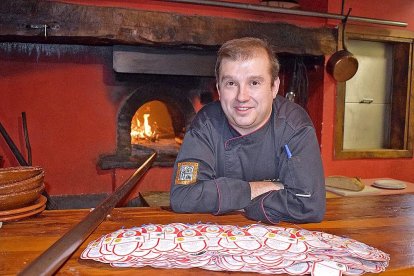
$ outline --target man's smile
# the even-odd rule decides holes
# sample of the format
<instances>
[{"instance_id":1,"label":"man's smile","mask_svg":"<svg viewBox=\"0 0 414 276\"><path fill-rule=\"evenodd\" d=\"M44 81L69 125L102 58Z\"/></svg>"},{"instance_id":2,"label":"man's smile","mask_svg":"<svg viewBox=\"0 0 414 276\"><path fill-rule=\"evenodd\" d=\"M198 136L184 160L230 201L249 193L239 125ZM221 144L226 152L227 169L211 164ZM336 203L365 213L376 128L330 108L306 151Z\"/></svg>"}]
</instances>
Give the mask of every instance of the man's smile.
<instances>
[{"instance_id":1,"label":"man's smile","mask_svg":"<svg viewBox=\"0 0 414 276\"><path fill-rule=\"evenodd\" d=\"M238 106L233 107L238 111L247 111L251 109L253 109L253 107L250 107Z\"/></svg>"}]
</instances>

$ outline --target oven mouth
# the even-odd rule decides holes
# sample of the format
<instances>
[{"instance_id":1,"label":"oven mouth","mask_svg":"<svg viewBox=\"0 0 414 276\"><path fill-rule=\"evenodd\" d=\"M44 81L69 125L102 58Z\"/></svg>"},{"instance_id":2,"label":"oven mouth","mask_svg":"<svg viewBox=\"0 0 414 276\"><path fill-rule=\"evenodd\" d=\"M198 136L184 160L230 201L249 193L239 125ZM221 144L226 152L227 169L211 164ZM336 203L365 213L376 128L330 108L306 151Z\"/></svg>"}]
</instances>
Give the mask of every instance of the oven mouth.
<instances>
[{"instance_id":1,"label":"oven mouth","mask_svg":"<svg viewBox=\"0 0 414 276\"><path fill-rule=\"evenodd\" d=\"M118 111L116 127L116 137L117 141L115 154L104 154L99 157L98 166L102 169L125 168L138 168L144 160L155 151L158 154L153 166L168 167L173 166L186 130L194 117L197 110L204 104L215 99L215 79L211 77L158 75L141 74L139 75L130 75L124 79L124 85L131 90L121 103ZM165 125L161 121L167 117L169 124Z\"/></svg>"}]
</instances>

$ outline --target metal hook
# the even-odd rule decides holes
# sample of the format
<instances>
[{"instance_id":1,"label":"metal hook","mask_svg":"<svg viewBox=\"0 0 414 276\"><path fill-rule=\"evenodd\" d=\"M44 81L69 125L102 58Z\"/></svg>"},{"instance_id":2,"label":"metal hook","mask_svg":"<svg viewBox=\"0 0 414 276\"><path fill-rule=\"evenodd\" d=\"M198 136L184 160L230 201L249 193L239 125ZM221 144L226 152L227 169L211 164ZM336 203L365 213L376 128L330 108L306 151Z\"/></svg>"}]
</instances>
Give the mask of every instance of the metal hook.
<instances>
[{"instance_id":1,"label":"metal hook","mask_svg":"<svg viewBox=\"0 0 414 276\"><path fill-rule=\"evenodd\" d=\"M347 47L345 45L345 30L348 19L349 16L352 10L352 8L349 8L347 15L342 19L342 43L343 49L347 51Z\"/></svg>"},{"instance_id":2,"label":"metal hook","mask_svg":"<svg viewBox=\"0 0 414 276\"><path fill-rule=\"evenodd\" d=\"M352 8L349 8L347 15L342 19L342 22L345 26L346 22L347 24L348 18L352 10Z\"/></svg>"}]
</instances>

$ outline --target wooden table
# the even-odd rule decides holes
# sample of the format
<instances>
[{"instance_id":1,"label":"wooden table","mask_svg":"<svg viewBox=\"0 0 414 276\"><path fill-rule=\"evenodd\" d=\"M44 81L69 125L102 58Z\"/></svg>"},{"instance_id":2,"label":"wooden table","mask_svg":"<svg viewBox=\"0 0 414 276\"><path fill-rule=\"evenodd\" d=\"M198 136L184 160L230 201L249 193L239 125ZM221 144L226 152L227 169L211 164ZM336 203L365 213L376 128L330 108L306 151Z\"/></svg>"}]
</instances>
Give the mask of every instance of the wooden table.
<instances>
[{"instance_id":1,"label":"wooden table","mask_svg":"<svg viewBox=\"0 0 414 276\"><path fill-rule=\"evenodd\" d=\"M353 197L379 195L404 194L402 193L414 193L414 183L404 181L407 187L404 189L398 189L394 190L388 189L383 189L377 188L372 186L375 180L383 179L392 179L390 178L374 178L370 179L361 179L362 183L366 186L364 190L356 192L353 191L343 190L346 196ZM146 191L139 193L141 201L145 206L152 207L165 206L169 206L170 200L170 196L169 191ZM326 191L326 198L336 198L344 196L340 194Z\"/></svg>"},{"instance_id":2,"label":"wooden table","mask_svg":"<svg viewBox=\"0 0 414 276\"><path fill-rule=\"evenodd\" d=\"M326 232L355 239L388 253L391 258L389 267L382 275L414 275L414 194L400 194L385 196L374 196L355 198L335 198L327 200L327 213L324 222L297 225L285 223L280 225ZM113 210L111 214L82 245L62 267L57 274L64 275L156 275L217 275L250 275L243 272L215 272L198 269L154 269L149 267L141 268L113 268L105 264L88 260L82 260L78 257L89 242L122 227L138 226L142 224L155 223L164 224L174 222L193 223L200 222L214 222L222 224L247 225L255 222L245 219L241 213L236 213L220 216L214 216L206 214L176 214L164 208L118 208ZM86 215L89 210L82 210L61 210L45 211L37 216L20 221L4 223L0 231L0 275L14 275L50 246Z\"/></svg>"},{"instance_id":3,"label":"wooden table","mask_svg":"<svg viewBox=\"0 0 414 276\"><path fill-rule=\"evenodd\" d=\"M362 183L364 183L365 187L362 191L357 192L344 190L341 194L334 193L332 192L326 191L327 198L331 198L340 197L344 194L347 196L354 197L362 196L381 195L401 194L406 193L414 193L414 183L403 181L406 185L406 189L383 189L377 188L373 186L374 182L377 180L391 179L392 178L374 178L370 179L361 179ZM396 181L400 181L402 180L398 180Z\"/></svg>"}]
</instances>

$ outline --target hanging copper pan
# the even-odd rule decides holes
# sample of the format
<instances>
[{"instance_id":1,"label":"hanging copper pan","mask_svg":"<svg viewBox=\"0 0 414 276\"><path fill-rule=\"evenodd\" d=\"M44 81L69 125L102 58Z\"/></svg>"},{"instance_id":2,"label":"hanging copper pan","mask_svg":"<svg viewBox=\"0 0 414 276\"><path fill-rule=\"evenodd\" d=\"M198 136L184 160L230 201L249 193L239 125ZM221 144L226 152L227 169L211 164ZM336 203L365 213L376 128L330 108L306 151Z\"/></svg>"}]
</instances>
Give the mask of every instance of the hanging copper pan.
<instances>
[{"instance_id":1,"label":"hanging copper pan","mask_svg":"<svg viewBox=\"0 0 414 276\"><path fill-rule=\"evenodd\" d=\"M348 51L345 45L345 28L348 17L350 13L351 8L345 18L342 22L342 49L334 53L330 58L327 63L327 72L332 75L335 80L339 82L343 82L348 80L352 78L356 73L358 69L358 61L352 53Z\"/></svg>"}]
</instances>

